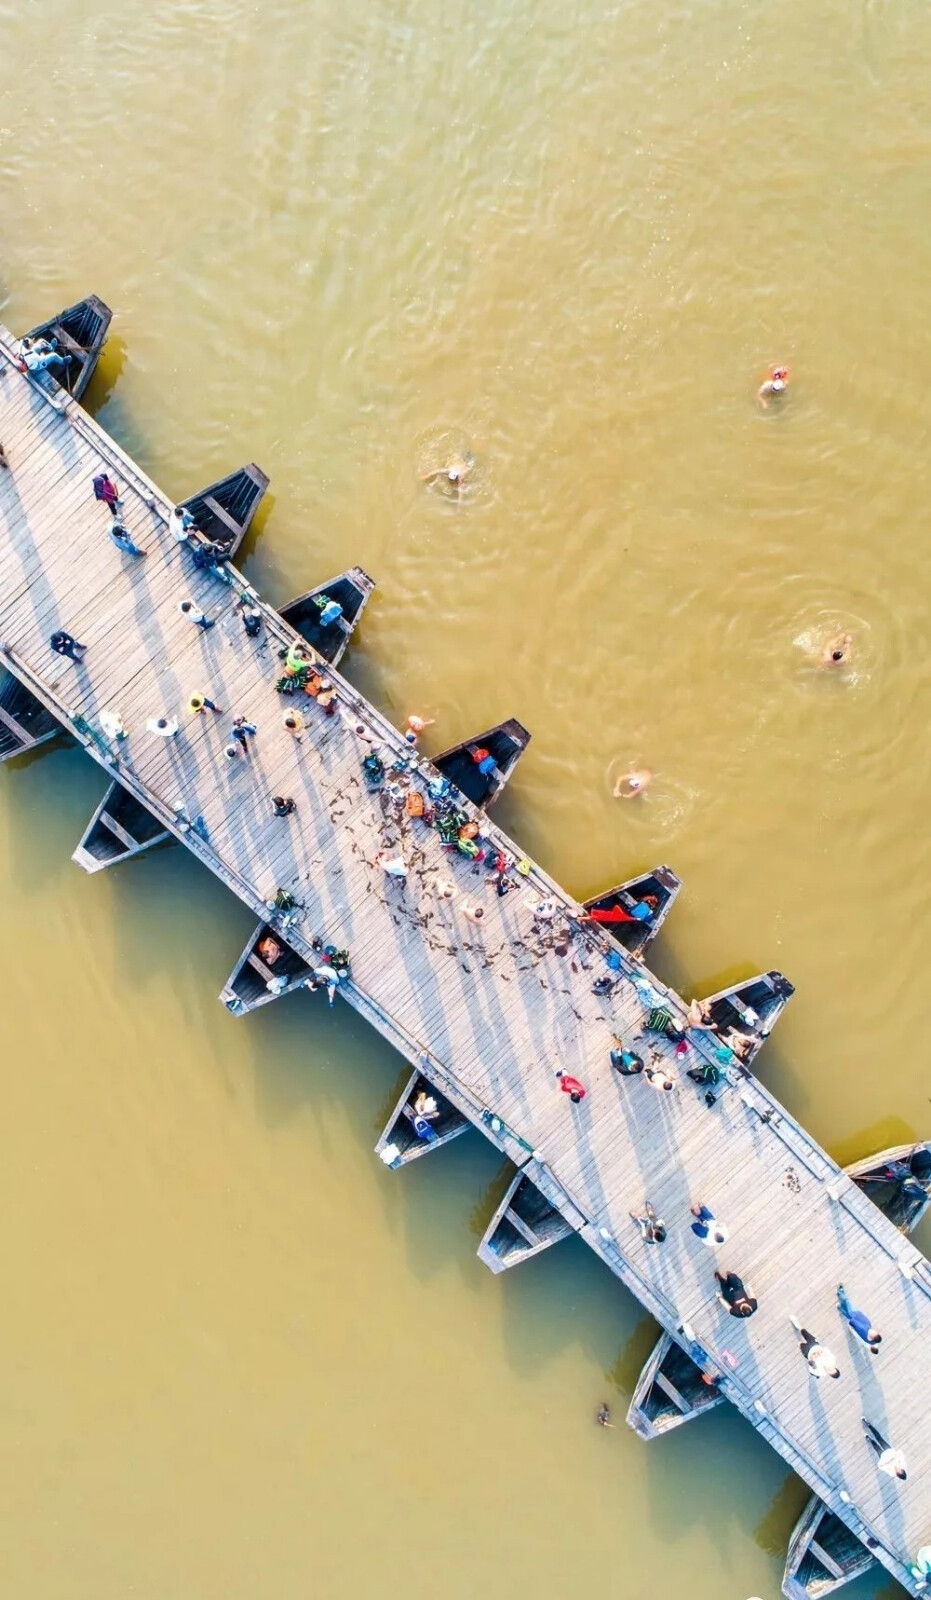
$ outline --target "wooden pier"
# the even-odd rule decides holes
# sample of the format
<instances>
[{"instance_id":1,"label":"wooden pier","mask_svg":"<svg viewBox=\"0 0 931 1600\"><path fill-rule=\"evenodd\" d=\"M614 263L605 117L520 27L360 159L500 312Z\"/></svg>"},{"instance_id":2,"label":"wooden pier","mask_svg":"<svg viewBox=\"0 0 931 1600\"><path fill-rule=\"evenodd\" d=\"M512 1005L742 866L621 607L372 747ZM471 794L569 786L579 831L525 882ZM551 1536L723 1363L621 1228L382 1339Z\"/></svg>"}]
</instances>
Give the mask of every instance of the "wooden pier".
<instances>
[{"instance_id":1,"label":"wooden pier","mask_svg":"<svg viewBox=\"0 0 931 1600\"><path fill-rule=\"evenodd\" d=\"M786 1592L819 1595L879 1561L914 1595L924 1588L908 1569L931 1539L931 1434L924 1419L925 1375L931 1380L931 1266L853 1177L845 1174L712 1032L686 1028L685 1004L642 965L648 937L613 938L609 925L578 920L582 909L461 793L453 796L488 851L508 856L512 891L499 898L487 863L470 859L414 812L435 804L443 776L333 668L373 585L358 568L345 575L359 602L320 659L337 692L336 716L306 694L276 694L282 653L299 636L228 563L203 571L167 528L173 504L51 377L19 371L16 339L0 327L0 438L10 467L0 470L0 759L67 731L114 783L80 845L81 864L92 871L176 838L253 910L259 926L222 996L232 1013L311 981L326 945L349 951L350 972L337 989L409 1061L414 1075L378 1147L385 1165L400 1167L474 1126L515 1164L514 1180L479 1253L498 1272L576 1232L655 1317L668 1339L645 1373L640 1431L649 1436L726 1399L773 1445L816 1496L792 1553ZM764 976L751 994L773 997L771 1015L737 995L714 1000L755 1051L791 990ZM118 482L124 521L145 559L118 550L90 481L104 469ZM591 908L638 907L644 881L659 887L659 922L680 885L661 867L590 902ZM834 1297L839 1281L880 1327L884 1342L874 1358L839 1319ZM836 1352L841 1379L813 1379L800 1355L790 1315ZM749 1320L733 1319L716 1296L715 1267L740 1273L760 1303ZM907 1482L880 1475L862 1432L864 1415L907 1456ZM613 1070L609 1053L619 1040L673 1078L670 1093ZM711 1250L690 1231L690 1205L702 1201L728 1228L727 1244ZM666 1241L648 1245L631 1219L648 1198L667 1224ZM225 757L234 713L257 725L246 753ZM56 629L88 646L82 665L49 649ZM665 1009L686 1045L646 1027L651 1014ZM581 1080L588 1092L578 1105L560 1090L557 1067ZM377 859L381 851L406 859L407 881L391 879ZM375 749L387 773L379 787L368 786L362 763ZM704 1064L721 1075L713 1093L685 1075ZM270 953L260 928L288 951L280 983ZM194 693L209 695L224 713L189 714ZM215 624L202 630L178 609L187 598ZM180 722L174 738L146 730L159 716ZM294 814L274 816L271 795L294 797ZM262 619L254 635L243 627L243 602ZM419 1093L436 1100L436 1117L417 1113ZM454 751L444 753L446 772L469 771ZM519 723L503 723L514 746L527 742ZM283 714L297 707L304 728L289 732ZM906 1227L921 1208L900 1206L896 1216Z\"/></svg>"}]
</instances>

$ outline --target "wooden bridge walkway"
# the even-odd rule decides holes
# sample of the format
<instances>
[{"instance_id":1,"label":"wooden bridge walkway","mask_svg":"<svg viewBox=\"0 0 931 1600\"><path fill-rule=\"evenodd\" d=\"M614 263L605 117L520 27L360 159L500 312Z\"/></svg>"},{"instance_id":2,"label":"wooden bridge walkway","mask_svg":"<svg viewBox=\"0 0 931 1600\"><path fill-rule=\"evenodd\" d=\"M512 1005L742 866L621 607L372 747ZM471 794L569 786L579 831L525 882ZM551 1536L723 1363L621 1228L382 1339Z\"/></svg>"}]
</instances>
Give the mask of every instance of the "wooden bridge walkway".
<instances>
[{"instance_id":1,"label":"wooden bridge walkway","mask_svg":"<svg viewBox=\"0 0 931 1600\"><path fill-rule=\"evenodd\" d=\"M696 1354L727 1396L816 1493L912 1593L920 1592L907 1564L931 1537L931 1435L923 1414L931 1377L931 1267L753 1076L737 1074L711 1111L667 1041L651 1037L676 1085L670 1094L612 1071L608 1053L617 1035L632 1044L650 1011L642 967L628 961L610 999L592 992L614 941L588 926L561 942L536 931L533 907L544 896L574 914L579 908L538 866L507 897L497 898L489 872L442 848L437 833L365 786L360 765L373 737L386 758L410 753L400 734L336 672L340 714L329 718L302 696L305 732L295 739L282 724L291 702L274 693L278 648L293 637L274 610L260 603L266 627L258 639L247 638L234 603L249 586L233 571L231 584L199 571L166 529L171 502L93 421L49 380L26 377L14 367L15 340L0 328L0 434L11 470L0 472L0 658L96 759L262 918L279 887L291 891L304 909L286 929L287 942L312 962L315 935L350 950L352 970L344 996L513 1161L662 1325ZM91 477L106 467L121 486L127 524L147 558L123 555L108 538L106 513L91 495ZM875 1359L847 1333L834 1308L837 1282L876 1319L885 1339ZM790 1313L832 1347L843 1372L838 1382L810 1378L790 1325ZM730 1317L715 1296L714 1265L741 1273L759 1299L759 1311L746 1322ZM864 1414L906 1454L907 1483L878 1474L860 1426ZM716 1257L690 1232L689 1206L705 1200L730 1231ZM647 1246L629 1217L648 1196L667 1223L666 1242ZM234 712L258 725L247 760L223 756ZM82 667L50 652L49 635L62 627L88 646ZM411 867L406 885L387 878L375 856L401 847ZM114 756L99 731L103 711L119 712L128 733ZM581 1079L589 1093L577 1107L558 1089L557 1065ZM189 716L185 703L200 690L224 707L224 716ZM178 717L180 735L164 740L145 731L148 718ZM178 612L186 597L217 623L203 632ZM278 820L269 803L274 792L296 797L296 815ZM514 860L523 852L483 818L482 831ZM679 1017L684 1003L646 973L656 995ZM711 1056L712 1041L692 1034L689 1057ZM480 926L463 916L463 901L484 907ZM206 839L184 828L183 818L204 818ZM452 900L436 894L447 879L456 885Z\"/></svg>"}]
</instances>

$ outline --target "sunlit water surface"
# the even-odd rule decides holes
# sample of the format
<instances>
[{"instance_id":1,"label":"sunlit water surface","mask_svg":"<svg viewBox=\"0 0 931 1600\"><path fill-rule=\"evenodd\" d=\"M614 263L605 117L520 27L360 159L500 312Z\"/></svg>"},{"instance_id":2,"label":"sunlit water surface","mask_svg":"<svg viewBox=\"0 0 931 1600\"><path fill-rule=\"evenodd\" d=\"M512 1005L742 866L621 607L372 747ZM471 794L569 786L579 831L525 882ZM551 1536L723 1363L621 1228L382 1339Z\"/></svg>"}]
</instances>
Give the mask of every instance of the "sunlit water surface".
<instances>
[{"instance_id":1,"label":"sunlit water surface","mask_svg":"<svg viewBox=\"0 0 931 1600\"><path fill-rule=\"evenodd\" d=\"M759 1072L841 1161L928 1130L928 661L931 200L931 13L917 0L687 0L675 2L268 0L24 0L0 5L0 282L6 323L20 329L92 289L115 307L114 337L89 403L167 490L182 495L250 458L272 473L274 499L243 554L246 571L276 601L358 561L380 584L348 672L391 716L433 715L435 748L513 714L535 735L499 815L531 851L579 897L662 860L686 880L655 961L686 993L779 965L799 989ZM601 1399L620 1422L653 1331L626 1293L574 1242L498 1281L473 1256L502 1184L497 1159L473 1136L403 1175L384 1172L370 1153L402 1073L398 1059L349 1014L300 997L237 1023L214 1000L251 924L246 912L178 850L87 880L68 859L103 784L85 757L61 747L0 772L5 1098L0 1179L4 1274L0 1551L4 1592L42 1600L431 1600L777 1596L785 1541L804 1492L743 1422L720 1413L653 1446L592 1423ZM461 506L424 487L418 474L469 448L477 467ZM793 370L787 405L763 415L752 397L768 365L783 359ZM612 779L634 760L657 773L644 802L613 802ZM839 629L855 639L849 671L819 672L811 657Z\"/></svg>"}]
</instances>

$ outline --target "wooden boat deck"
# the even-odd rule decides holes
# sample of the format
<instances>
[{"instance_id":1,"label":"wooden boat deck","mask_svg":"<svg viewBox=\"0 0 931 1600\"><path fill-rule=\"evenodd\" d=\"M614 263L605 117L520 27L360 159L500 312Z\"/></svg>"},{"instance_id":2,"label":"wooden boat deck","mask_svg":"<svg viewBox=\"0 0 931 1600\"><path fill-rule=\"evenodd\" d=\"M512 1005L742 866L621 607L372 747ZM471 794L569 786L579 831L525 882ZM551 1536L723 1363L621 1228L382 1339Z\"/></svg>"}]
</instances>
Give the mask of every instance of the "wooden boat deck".
<instances>
[{"instance_id":1,"label":"wooden boat deck","mask_svg":"<svg viewBox=\"0 0 931 1600\"><path fill-rule=\"evenodd\" d=\"M607 1054L617 1035L634 1042L651 1007L632 984L645 970L627 959L613 996L592 993L615 941L593 927L566 938L534 932L533 905L546 895L573 912L579 907L538 867L506 898L497 898L487 870L443 849L437 833L366 788L360 765L370 746L353 731L361 722L387 759L410 755L400 734L334 671L342 713L330 719L301 696L307 729L295 740L281 722L292 702L274 693L278 649L292 634L263 603L264 633L248 639L234 605L248 585L199 572L165 531L170 502L91 419L48 380L24 377L12 365L13 337L0 328L0 433L12 470L0 473L0 633L5 663L83 742L90 755L146 805L262 919L279 886L293 892L303 908L285 935L309 959L314 935L350 950L353 976L344 996L517 1165L666 1328L700 1346L723 1391L812 1488L913 1593L919 1592L905 1565L931 1532L931 1435L922 1418L926 1376L931 1378L931 1267L753 1077L737 1073L710 1110L666 1041L649 1037L677 1084L668 1095L611 1071ZM135 560L114 548L89 484L104 465L121 485L127 525L148 558ZM846 1333L833 1305L839 1279L884 1332L883 1352L874 1359ZM810 1379L789 1323L792 1313L834 1349L843 1371L840 1382ZM879 1476L861 1434L864 1413L907 1455L910 1477L904 1486ZM714 1265L739 1272L759 1298L760 1311L745 1323L729 1317L715 1298ZM705 1200L731 1232L717 1258L689 1231L689 1205ZM666 1220L669 1236L662 1246L645 1246L628 1215L646 1196ZM248 759L225 760L230 714L244 714L259 726ZM379 849L400 842L411 867L406 886L387 879L374 860ZM47 639L62 627L89 647L83 667L51 653ZM97 730L102 710L119 711L128 732L115 759ZM577 1108L557 1087L557 1066L581 1078L589 1093ZM188 716L185 702L205 690L229 715ZM177 609L189 597L217 621L208 633L194 627ZM166 741L145 731L148 717L177 716L181 734ZM296 797L297 815L276 820L268 801L273 792ZM523 853L485 819L482 831L514 859ZM485 908L480 927L464 919L461 897ZM681 999L649 978L670 1012L683 1012ZM186 829L178 809L206 824L207 840ZM707 1035L692 1035L691 1060L711 1050ZM436 898L441 880L455 882L457 899Z\"/></svg>"}]
</instances>

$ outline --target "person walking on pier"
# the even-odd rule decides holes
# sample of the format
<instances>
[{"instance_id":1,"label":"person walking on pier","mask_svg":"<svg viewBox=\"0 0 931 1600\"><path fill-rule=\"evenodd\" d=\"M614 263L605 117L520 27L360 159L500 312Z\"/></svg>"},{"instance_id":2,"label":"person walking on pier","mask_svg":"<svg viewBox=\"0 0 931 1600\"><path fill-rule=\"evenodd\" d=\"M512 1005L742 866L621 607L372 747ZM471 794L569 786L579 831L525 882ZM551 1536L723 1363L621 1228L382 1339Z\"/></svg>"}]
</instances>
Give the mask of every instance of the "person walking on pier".
<instances>
[{"instance_id":1,"label":"person walking on pier","mask_svg":"<svg viewBox=\"0 0 931 1600\"><path fill-rule=\"evenodd\" d=\"M121 551L135 557L144 557L148 552L140 548L135 544L127 527L121 521L118 513L114 511L109 530L110 535L114 542Z\"/></svg>"},{"instance_id":2,"label":"person walking on pier","mask_svg":"<svg viewBox=\"0 0 931 1600\"><path fill-rule=\"evenodd\" d=\"M288 732L295 736L299 736L305 727L303 716L299 711L292 709L285 713L283 717L283 725Z\"/></svg>"},{"instance_id":3,"label":"person walking on pier","mask_svg":"<svg viewBox=\"0 0 931 1600\"><path fill-rule=\"evenodd\" d=\"M51 650L80 664L87 649L86 645L80 643L72 636L64 630L56 630L51 636L49 641Z\"/></svg>"},{"instance_id":4,"label":"person walking on pier","mask_svg":"<svg viewBox=\"0 0 931 1600\"><path fill-rule=\"evenodd\" d=\"M202 693L198 693L191 696L188 702L188 711L192 714L204 714L209 711L218 714L222 714L222 708L218 707L212 700Z\"/></svg>"},{"instance_id":5,"label":"person walking on pier","mask_svg":"<svg viewBox=\"0 0 931 1600\"><path fill-rule=\"evenodd\" d=\"M633 1212L629 1213L631 1219L640 1230L642 1239L648 1244L663 1243L667 1236L667 1230L664 1222L657 1214L655 1208L649 1201L645 1200L643 1212L639 1214Z\"/></svg>"},{"instance_id":6,"label":"person walking on pier","mask_svg":"<svg viewBox=\"0 0 931 1600\"><path fill-rule=\"evenodd\" d=\"M811 1374L816 1378L830 1377L835 1379L840 1377L840 1370L832 1351L817 1340L807 1329L803 1328L795 1317L791 1316L790 1321L798 1337L800 1352L807 1362Z\"/></svg>"},{"instance_id":7,"label":"person walking on pier","mask_svg":"<svg viewBox=\"0 0 931 1600\"><path fill-rule=\"evenodd\" d=\"M95 499L104 505L111 515L115 516L121 508L122 503L120 499L117 486L106 472L102 472L93 477L92 484Z\"/></svg>"},{"instance_id":8,"label":"person walking on pier","mask_svg":"<svg viewBox=\"0 0 931 1600\"><path fill-rule=\"evenodd\" d=\"M290 796L273 795L271 799L274 815L281 818L286 817L295 813L297 808L295 800Z\"/></svg>"},{"instance_id":9,"label":"person walking on pier","mask_svg":"<svg viewBox=\"0 0 931 1600\"><path fill-rule=\"evenodd\" d=\"M148 731L160 737L167 738L176 737L179 731L179 724L176 718L149 718L146 725Z\"/></svg>"},{"instance_id":10,"label":"person walking on pier","mask_svg":"<svg viewBox=\"0 0 931 1600\"><path fill-rule=\"evenodd\" d=\"M204 630L212 628L215 624L213 620L209 619L204 612L197 607L192 601L185 599L178 604L179 612L194 624Z\"/></svg>"},{"instance_id":11,"label":"person walking on pier","mask_svg":"<svg viewBox=\"0 0 931 1600\"><path fill-rule=\"evenodd\" d=\"M876 1355L883 1337L873 1326L867 1314L852 1305L842 1284L837 1285L837 1308L839 1313L859 1339L868 1346L871 1354Z\"/></svg>"},{"instance_id":12,"label":"person walking on pier","mask_svg":"<svg viewBox=\"0 0 931 1600\"><path fill-rule=\"evenodd\" d=\"M231 739L240 745L245 753L248 753L248 740L257 733L257 726L240 715L233 719L233 723L231 731Z\"/></svg>"},{"instance_id":13,"label":"person walking on pier","mask_svg":"<svg viewBox=\"0 0 931 1600\"><path fill-rule=\"evenodd\" d=\"M568 1094L572 1103L578 1106L585 1097L588 1092L579 1080L562 1069L556 1069L555 1075L559 1083L560 1090L564 1093Z\"/></svg>"},{"instance_id":14,"label":"person walking on pier","mask_svg":"<svg viewBox=\"0 0 931 1600\"><path fill-rule=\"evenodd\" d=\"M875 1426L865 1418L861 1418L867 1445L877 1454L876 1466L879 1471L903 1481L907 1479L906 1461L903 1452L892 1447Z\"/></svg>"},{"instance_id":15,"label":"person walking on pier","mask_svg":"<svg viewBox=\"0 0 931 1600\"><path fill-rule=\"evenodd\" d=\"M714 1275L719 1285L718 1299L735 1318L747 1318L754 1314L758 1308L758 1301L742 1280L739 1275L733 1272L722 1273L716 1270Z\"/></svg>"}]
</instances>

